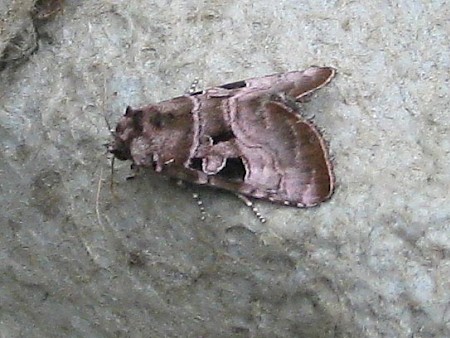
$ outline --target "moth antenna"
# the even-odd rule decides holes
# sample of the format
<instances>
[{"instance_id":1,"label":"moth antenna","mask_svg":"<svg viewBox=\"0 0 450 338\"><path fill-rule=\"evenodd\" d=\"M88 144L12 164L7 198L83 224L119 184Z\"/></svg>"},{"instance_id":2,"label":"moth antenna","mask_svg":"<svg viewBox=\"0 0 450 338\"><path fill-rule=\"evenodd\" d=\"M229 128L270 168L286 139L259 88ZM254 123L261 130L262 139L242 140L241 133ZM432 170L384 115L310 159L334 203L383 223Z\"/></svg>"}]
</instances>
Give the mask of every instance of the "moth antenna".
<instances>
[{"instance_id":1,"label":"moth antenna","mask_svg":"<svg viewBox=\"0 0 450 338\"><path fill-rule=\"evenodd\" d=\"M107 126L108 130L112 136L116 136L114 135L116 134L114 129L112 129L111 125L108 120L106 116L104 114L103 117Z\"/></svg>"},{"instance_id":2,"label":"moth antenna","mask_svg":"<svg viewBox=\"0 0 450 338\"><path fill-rule=\"evenodd\" d=\"M96 195L95 212L96 210L97 220L98 222L101 227L104 228L101 220L100 209L99 204L101 188L103 177L103 168L100 168L100 177L98 183Z\"/></svg>"},{"instance_id":3,"label":"moth antenna","mask_svg":"<svg viewBox=\"0 0 450 338\"><path fill-rule=\"evenodd\" d=\"M114 194L114 171L115 157L113 157L111 161L111 174L110 178L111 176L110 183L110 188L113 194Z\"/></svg>"},{"instance_id":4,"label":"moth antenna","mask_svg":"<svg viewBox=\"0 0 450 338\"><path fill-rule=\"evenodd\" d=\"M106 78L107 77L103 76L103 91L101 103L101 108L103 112L105 112L105 106L104 106L108 95L107 94L107 83ZM116 130L112 129L111 125L108 120L106 115L103 113L103 117L107 126L108 130L112 136L115 136L115 131ZM105 73L104 69L104 65L101 65L102 71L103 69L103 74Z\"/></svg>"},{"instance_id":5,"label":"moth antenna","mask_svg":"<svg viewBox=\"0 0 450 338\"><path fill-rule=\"evenodd\" d=\"M115 156L113 156L111 160L111 167L110 184L110 188L112 193L114 194L114 172ZM112 137L116 136L115 135L115 133L111 128L111 126L108 120L104 114L103 117L105 121L109 131ZM107 153L111 152L109 151L110 143L105 143L104 145L107 149Z\"/></svg>"},{"instance_id":6,"label":"moth antenna","mask_svg":"<svg viewBox=\"0 0 450 338\"><path fill-rule=\"evenodd\" d=\"M100 108L102 112L102 116L105 122L109 132L112 137L116 136L115 130L112 129L107 117L105 113L106 109L105 108L105 103L107 99L108 95L107 94L107 80L104 74L106 73L105 66L105 65L101 63L100 65L103 81L102 91L103 91L101 96L100 103L101 107ZM113 156L111 160L111 168L110 185L110 189L113 196L115 196L114 187L114 172L115 156ZM107 143L103 145L107 147L107 153L110 153L110 149L111 143Z\"/></svg>"}]
</instances>

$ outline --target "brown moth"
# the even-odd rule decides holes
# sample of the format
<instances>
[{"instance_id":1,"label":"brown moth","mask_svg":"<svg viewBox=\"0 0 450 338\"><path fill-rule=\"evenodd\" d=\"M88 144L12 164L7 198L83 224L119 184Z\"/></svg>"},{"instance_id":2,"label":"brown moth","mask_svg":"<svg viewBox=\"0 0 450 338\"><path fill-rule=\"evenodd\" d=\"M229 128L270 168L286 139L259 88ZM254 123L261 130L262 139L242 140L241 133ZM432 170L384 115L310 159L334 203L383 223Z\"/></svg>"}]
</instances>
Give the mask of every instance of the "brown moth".
<instances>
[{"instance_id":1,"label":"brown moth","mask_svg":"<svg viewBox=\"0 0 450 338\"><path fill-rule=\"evenodd\" d=\"M118 160L132 160L132 166L139 168L149 168L160 174L190 182L225 189L246 196L299 207L310 207L321 203L332 195L334 187L334 177L326 143L313 123L301 116L299 100L329 83L336 73L332 67L311 67L303 71L296 71L255 78L210 88L204 91L185 95L137 109L127 107L126 112L117 125L113 140L108 149Z\"/></svg>"}]
</instances>

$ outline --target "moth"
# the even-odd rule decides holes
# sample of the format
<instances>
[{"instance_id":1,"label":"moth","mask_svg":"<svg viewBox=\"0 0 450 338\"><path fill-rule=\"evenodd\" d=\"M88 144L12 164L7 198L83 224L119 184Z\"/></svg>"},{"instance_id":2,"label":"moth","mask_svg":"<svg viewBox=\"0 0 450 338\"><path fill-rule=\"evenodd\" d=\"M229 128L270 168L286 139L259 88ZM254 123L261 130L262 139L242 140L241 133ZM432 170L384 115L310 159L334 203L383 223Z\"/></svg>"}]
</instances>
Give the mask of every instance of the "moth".
<instances>
[{"instance_id":1,"label":"moth","mask_svg":"<svg viewBox=\"0 0 450 338\"><path fill-rule=\"evenodd\" d=\"M329 83L335 75L335 69L328 67L311 67L306 70L275 74L236 82L210 88L204 91L188 94L135 109L128 106L124 115L118 123L107 150L119 160L130 160L133 167L150 169L160 174L185 181L227 190L245 196L298 207L312 207L328 199L333 193L335 180L326 142L315 125L301 114L300 103L313 92Z\"/></svg>"}]
</instances>

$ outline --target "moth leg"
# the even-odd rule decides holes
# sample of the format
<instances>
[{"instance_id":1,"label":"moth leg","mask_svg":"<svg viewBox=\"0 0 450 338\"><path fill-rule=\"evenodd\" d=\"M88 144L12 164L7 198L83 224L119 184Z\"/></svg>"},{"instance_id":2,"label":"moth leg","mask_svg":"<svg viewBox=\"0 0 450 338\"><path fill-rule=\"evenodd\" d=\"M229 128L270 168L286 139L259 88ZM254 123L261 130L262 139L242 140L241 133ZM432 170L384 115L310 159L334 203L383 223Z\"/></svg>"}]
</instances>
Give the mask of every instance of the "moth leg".
<instances>
[{"instance_id":1,"label":"moth leg","mask_svg":"<svg viewBox=\"0 0 450 338\"><path fill-rule=\"evenodd\" d=\"M194 95L203 92L197 88L199 88L198 83L199 85L199 79L196 77L192 82L187 91L186 90L186 94L190 95Z\"/></svg>"},{"instance_id":2,"label":"moth leg","mask_svg":"<svg viewBox=\"0 0 450 338\"><path fill-rule=\"evenodd\" d=\"M227 165L227 161L235 158L239 158L241 154L240 153L237 147L234 139L222 142L212 145L206 145L199 148L195 157L202 158L202 171L210 175L214 175L220 172Z\"/></svg>"},{"instance_id":3,"label":"moth leg","mask_svg":"<svg viewBox=\"0 0 450 338\"><path fill-rule=\"evenodd\" d=\"M201 219L203 222L206 218L206 210L204 206L203 201L200 196L197 192L194 192L192 195L193 198L196 202L199 208L201 215ZM180 187L186 188L186 185L184 181L180 179L178 179L177 181L176 179L176 184Z\"/></svg>"},{"instance_id":4,"label":"moth leg","mask_svg":"<svg viewBox=\"0 0 450 338\"><path fill-rule=\"evenodd\" d=\"M259 220L261 223L265 223L267 221L265 217L261 214L259 210L249 198L241 194L236 194L236 196L242 200L246 205L252 209L252 211Z\"/></svg>"},{"instance_id":5,"label":"moth leg","mask_svg":"<svg viewBox=\"0 0 450 338\"><path fill-rule=\"evenodd\" d=\"M201 219L203 222L206 218L206 211L202 200L198 193L193 193L192 196L196 201L200 211L201 215Z\"/></svg>"},{"instance_id":6,"label":"moth leg","mask_svg":"<svg viewBox=\"0 0 450 338\"><path fill-rule=\"evenodd\" d=\"M126 180L132 180L139 176L140 172L140 167L134 163L133 162L130 166L131 173L126 178Z\"/></svg>"}]
</instances>

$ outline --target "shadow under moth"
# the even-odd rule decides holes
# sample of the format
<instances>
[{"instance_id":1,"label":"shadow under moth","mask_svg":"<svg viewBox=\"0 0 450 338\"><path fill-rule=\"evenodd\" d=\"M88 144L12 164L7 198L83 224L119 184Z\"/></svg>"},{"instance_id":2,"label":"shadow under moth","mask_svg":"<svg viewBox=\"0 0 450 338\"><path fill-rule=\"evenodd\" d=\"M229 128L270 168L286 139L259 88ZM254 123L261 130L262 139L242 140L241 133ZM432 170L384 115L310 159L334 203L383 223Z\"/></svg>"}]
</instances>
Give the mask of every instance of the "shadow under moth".
<instances>
[{"instance_id":1,"label":"shadow under moth","mask_svg":"<svg viewBox=\"0 0 450 338\"><path fill-rule=\"evenodd\" d=\"M334 177L326 143L315 125L301 115L300 101L313 92L329 83L336 73L332 67L311 67L303 71L295 71L254 78L210 88L204 91L188 94L165 101L135 109L127 107L125 114L118 123L107 150L119 160L130 160L134 168L149 168L160 174L190 182L228 190L246 196L299 207L311 207L323 202L332 195L334 187Z\"/></svg>"}]
</instances>

